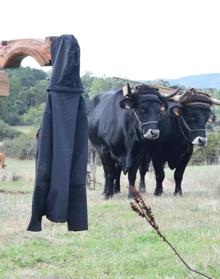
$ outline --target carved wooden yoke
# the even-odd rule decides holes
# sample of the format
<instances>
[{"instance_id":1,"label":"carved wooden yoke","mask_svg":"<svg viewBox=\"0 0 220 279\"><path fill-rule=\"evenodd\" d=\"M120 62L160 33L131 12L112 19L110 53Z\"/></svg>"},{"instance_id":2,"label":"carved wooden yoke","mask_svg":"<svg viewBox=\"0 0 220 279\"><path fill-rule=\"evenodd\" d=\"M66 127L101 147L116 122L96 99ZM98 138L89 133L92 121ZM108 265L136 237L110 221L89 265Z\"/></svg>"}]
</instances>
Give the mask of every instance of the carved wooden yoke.
<instances>
[{"instance_id":1,"label":"carved wooden yoke","mask_svg":"<svg viewBox=\"0 0 220 279\"><path fill-rule=\"evenodd\" d=\"M0 69L12 68L16 68L20 66L22 61L25 57L30 56L38 62L40 66L47 66L51 65L51 51L50 53L51 45L51 37L47 37L44 39L22 39L6 41L0 41ZM0 71L0 96L5 96L9 95L9 88L7 72L3 71Z\"/></svg>"}]
</instances>

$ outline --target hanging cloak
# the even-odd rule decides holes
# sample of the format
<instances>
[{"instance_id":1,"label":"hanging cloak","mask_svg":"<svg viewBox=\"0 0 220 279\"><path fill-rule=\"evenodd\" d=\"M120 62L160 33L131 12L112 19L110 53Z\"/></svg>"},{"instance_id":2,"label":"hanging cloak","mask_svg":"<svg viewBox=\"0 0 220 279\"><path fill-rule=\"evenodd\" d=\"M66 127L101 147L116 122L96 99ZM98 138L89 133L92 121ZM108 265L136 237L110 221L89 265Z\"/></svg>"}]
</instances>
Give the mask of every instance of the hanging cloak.
<instances>
[{"instance_id":1,"label":"hanging cloak","mask_svg":"<svg viewBox=\"0 0 220 279\"><path fill-rule=\"evenodd\" d=\"M41 231L42 216L45 215L51 222L67 222L68 230L73 231L88 230L86 187L86 178L88 147L88 134L87 111L83 97L81 95L83 91L80 75L80 48L75 37L71 35L63 35L53 39L51 48L52 62L52 74L49 84L46 105L38 135L37 148L35 186L32 203L32 215L27 230L32 231Z\"/></svg>"}]
</instances>

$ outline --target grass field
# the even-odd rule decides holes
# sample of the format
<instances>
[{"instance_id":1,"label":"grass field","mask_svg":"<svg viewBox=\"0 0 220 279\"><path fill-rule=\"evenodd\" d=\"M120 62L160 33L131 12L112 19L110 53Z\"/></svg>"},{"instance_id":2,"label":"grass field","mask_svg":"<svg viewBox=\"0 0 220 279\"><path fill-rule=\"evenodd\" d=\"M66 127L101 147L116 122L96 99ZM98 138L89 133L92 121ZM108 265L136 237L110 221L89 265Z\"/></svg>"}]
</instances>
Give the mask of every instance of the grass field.
<instances>
[{"instance_id":1,"label":"grass field","mask_svg":"<svg viewBox=\"0 0 220 279\"><path fill-rule=\"evenodd\" d=\"M44 219L42 233L32 233L25 231L30 217L34 175L34 161L27 161L7 160L7 168L0 171L0 278L56 279L65 278L103 278L140 279L144 278L151 279L176 279L203 278L198 275L194 275L187 270L174 255L170 248L160 239L148 225L131 210L127 196L127 179L123 176L122 183L122 193L108 201L104 201L101 196L103 180L102 170L98 169L97 178L98 182L96 190L88 190L89 231L76 233L68 232L66 224L55 224ZM168 170L164 185L165 195L159 198L153 197L154 183L154 173L146 175L147 193L143 196L147 204L151 206L160 229L181 254L189 265L203 272L216 279L220 279L220 166L203 166L199 167L188 167L183 183L184 197L173 197L173 185L172 172Z\"/></svg>"}]
</instances>

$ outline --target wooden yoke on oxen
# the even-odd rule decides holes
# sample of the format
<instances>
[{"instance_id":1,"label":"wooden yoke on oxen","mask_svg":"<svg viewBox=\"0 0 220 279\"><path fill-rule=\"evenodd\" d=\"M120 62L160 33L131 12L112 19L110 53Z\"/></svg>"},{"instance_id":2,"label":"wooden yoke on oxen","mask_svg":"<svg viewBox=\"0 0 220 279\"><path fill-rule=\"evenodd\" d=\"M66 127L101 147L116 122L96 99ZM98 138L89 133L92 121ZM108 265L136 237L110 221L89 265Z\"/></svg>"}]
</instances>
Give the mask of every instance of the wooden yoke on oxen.
<instances>
[{"instance_id":1,"label":"wooden yoke on oxen","mask_svg":"<svg viewBox=\"0 0 220 279\"><path fill-rule=\"evenodd\" d=\"M30 56L38 62L40 66L47 66L51 65L51 39L54 37L47 37L44 39L23 39L4 41L0 41L0 69L12 68L16 68L20 66L22 61L25 57ZM3 71L0 71L0 96L9 96L9 85L7 72Z\"/></svg>"}]
</instances>

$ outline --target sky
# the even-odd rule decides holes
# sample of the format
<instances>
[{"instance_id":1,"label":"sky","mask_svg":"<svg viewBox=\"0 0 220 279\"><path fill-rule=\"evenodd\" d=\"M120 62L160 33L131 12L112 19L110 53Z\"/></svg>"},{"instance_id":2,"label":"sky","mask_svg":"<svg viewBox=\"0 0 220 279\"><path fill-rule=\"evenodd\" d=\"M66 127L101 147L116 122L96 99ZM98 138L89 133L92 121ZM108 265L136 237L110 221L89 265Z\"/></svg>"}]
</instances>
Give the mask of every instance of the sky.
<instances>
[{"instance_id":1,"label":"sky","mask_svg":"<svg viewBox=\"0 0 220 279\"><path fill-rule=\"evenodd\" d=\"M131 79L147 80L158 79L177 78L192 75L210 73L220 73L220 0L214 0L61 0L40 0L36 1L30 0L9 0L1 2L1 17L0 40L6 40L24 38L44 38L48 36L58 36L64 34L73 34L77 39L81 48L81 76L87 71L97 76L116 76ZM37 66L31 59L25 59L22 65Z\"/></svg>"}]
</instances>

